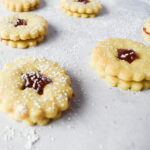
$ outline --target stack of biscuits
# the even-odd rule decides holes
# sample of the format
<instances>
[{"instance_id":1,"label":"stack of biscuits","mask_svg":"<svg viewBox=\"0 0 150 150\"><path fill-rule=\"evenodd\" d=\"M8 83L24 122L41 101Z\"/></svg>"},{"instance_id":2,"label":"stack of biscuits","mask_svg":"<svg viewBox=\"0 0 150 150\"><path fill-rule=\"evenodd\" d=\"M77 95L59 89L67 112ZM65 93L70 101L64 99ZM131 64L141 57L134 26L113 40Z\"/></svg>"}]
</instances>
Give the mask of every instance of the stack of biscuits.
<instances>
[{"instance_id":1,"label":"stack of biscuits","mask_svg":"<svg viewBox=\"0 0 150 150\"><path fill-rule=\"evenodd\" d=\"M14 48L25 48L35 46L40 42L43 41L44 37L46 36L47 30L48 25L46 20L42 17L31 13L15 13L17 14L13 14L5 16L0 20L0 41L6 45L10 46Z\"/></svg>"},{"instance_id":2,"label":"stack of biscuits","mask_svg":"<svg viewBox=\"0 0 150 150\"><path fill-rule=\"evenodd\" d=\"M108 38L103 41L99 42L95 48L93 49L92 56L91 64L92 66L96 71L98 75L99 75L107 81L111 86L115 86L119 87L124 90L126 90L130 89L133 91L138 91L150 88L150 48L139 42L134 41L127 39L113 38L115 39Z\"/></svg>"},{"instance_id":3,"label":"stack of biscuits","mask_svg":"<svg viewBox=\"0 0 150 150\"><path fill-rule=\"evenodd\" d=\"M96 17L98 15L102 8L102 3L101 5L100 1L96 0L60 0L60 7L63 12L71 16L80 17L86 18L91 17Z\"/></svg>"}]
</instances>

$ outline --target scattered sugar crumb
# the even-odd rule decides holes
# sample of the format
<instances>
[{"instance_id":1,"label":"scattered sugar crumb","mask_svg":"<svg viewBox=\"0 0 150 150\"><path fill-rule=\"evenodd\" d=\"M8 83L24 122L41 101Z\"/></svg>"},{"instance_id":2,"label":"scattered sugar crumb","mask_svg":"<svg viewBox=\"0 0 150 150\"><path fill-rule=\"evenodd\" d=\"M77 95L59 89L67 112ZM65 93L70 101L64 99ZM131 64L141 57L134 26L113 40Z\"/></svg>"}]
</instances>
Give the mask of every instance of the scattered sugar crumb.
<instances>
[{"instance_id":1,"label":"scattered sugar crumb","mask_svg":"<svg viewBox=\"0 0 150 150\"><path fill-rule=\"evenodd\" d=\"M27 139L26 137L27 141L26 146L25 144L26 149L31 149L34 144L38 141L40 140L40 138L35 129L30 129L32 130L29 130L27 134Z\"/></svg>"},{"instance_id":2,"label":"scattered sugar crumb","mask_svg":"<svg viewBox=\"0 0 150 150\"><path fill-rule=\"evenodd\" d=\"M9 141L13 140L15 136L16 130L10 126L6 126L2 134L3 138L6 142Z\"/></svg>"},{"instance_id":3,"label":"scattered sugar crumb","mask_svg":"<svg viewBox=\"0 0 150 150\"><path fill-rule=\"evenodd\" d=\"M25 140L26 142L24 146L27 149L32 149L33 145L39 141L40 139L40 137L35 129L23 128L19 129L11 126L6 126L3 132L2 133L1 138L2 136L5 142L13 141L16 142L14 141L18 139L16 138L21 138Z\"/></svg>"}]
</instances>

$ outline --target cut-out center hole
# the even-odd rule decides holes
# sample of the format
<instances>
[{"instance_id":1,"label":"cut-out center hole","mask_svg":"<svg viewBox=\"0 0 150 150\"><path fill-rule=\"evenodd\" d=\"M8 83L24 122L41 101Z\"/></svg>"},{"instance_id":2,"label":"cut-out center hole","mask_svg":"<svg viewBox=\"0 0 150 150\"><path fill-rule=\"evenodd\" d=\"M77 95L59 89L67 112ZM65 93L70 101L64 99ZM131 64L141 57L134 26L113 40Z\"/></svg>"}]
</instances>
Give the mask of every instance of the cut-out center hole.
<instances>
[{"instance_id":1,"label":"cut-out center hole","mask_svg":"<svg viewBox=\"0 0 150 150\"><path fill-rule=\"evenodd\" d=\"M90 1L88 0L77 0L77 2L81 2L85 4L86 4Z\"/></svg>"},{"instance_id":2,"label":"cut-out center hole","mask_svg":"<svg viewBox=\"0 0 150 150\"><path fill-rule=\"evenodd\" d=\"M117 50L118 54L118 58L121 60L128 61L126 62L131 63L135 60L139 58L139 57L135 51L131 49L119 49Z\"/></svg>"},{"instance_id":3,"label":"cut-out center hole","mask_svg":"<svg viewBox=\"0 0 150 150\"><path fill-rule=\"evenodd\" d=\"M18 19L16 20L15 20L13 24L15 27L25 25L23 26L27 25L27 22L23 19Z\"/></svg>"},{"instance_id":4,"label":"cut-out center hole","mask_svg":"<svg viewBox=\"0 0 150 150\"><path fill-rule=\"evenodd\" d=\"M25 81L22 90L23 88L23 90L27 88L31 88L35 90L39 95L42 95L44 90L44 87L48 84L52 83L52 80L49 78L43 75L39 72L38 71L36 72L24 73L22 76L22 77L24 80Z\"/></svg>"}]
</instances>

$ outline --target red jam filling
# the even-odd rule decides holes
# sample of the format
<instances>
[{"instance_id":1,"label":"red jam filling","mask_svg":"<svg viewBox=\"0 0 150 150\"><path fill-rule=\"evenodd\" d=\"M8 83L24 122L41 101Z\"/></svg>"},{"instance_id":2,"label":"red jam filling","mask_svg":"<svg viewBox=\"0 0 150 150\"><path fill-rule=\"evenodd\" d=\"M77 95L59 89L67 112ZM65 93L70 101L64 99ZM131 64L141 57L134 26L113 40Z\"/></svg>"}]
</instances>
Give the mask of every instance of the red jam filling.
<instances>
[{"instance_id":1,"label":"red jam filling","mask_svg":"<svg viewBox=\"0 0 150 150\"><path fill-rule=\"evenodd\" d=\"M52 83L52 80L49 78L45 76L38 72L29 72L31 73L26 73L22 75L22 79L23 78L25 82L23 88L22 88L23 90L27 88L31 88L35 90L39 95L42 95L43 93L44 87L48 84Z\"/></svg>"},{"instance_id":2,"label":"red jam filling","mask_svg":"<svg viewBox=\"0 0 150 150\"><path fill-rule=\"evenodd\" d=\"M116 50L118 51L118 58L121 60L127 61L128 63L132 63L134 60L139 58L139 57L135 51L131 49L120 49Z\"/></svg>"},{"instance_id":3,"label":"red jam filling","mask_svg":"<svg viewBox=\"0 0 150 150\"><path fill-rule=\"evenodd\" d=\"M88 0L77 0L77 2L84 2L82 3L86 4L90 1Z\"/></svg>"},{"instance_id":4,"label":"red jam filling","mask_svg":"<svg viewBox=\"0 0 150 150\"><path fill-rule=\"evenodd\" d=\"M13 24L15 27L25 25L27 25L26 21L23 19L17 19Z\"/></svg>"},{"instance_id":5,"label":"red jam filling","mask_svg":"<svg viewBox=\"0 0 150 150\"><path fill-rule=\"evenodd\" d=\"M0 38L0 41L10 41L12 40L8 39Z\"/></svg>"},{"instance_id":6,"label":"red jam filling","mask_svg":"<svg viewBox=\"0 0 150 150\"><path fill-rule=\"evenodd\" d=\"M150 35L149 31L148 33L146 29L147 28L143 28L143 30L146 34Z\"/></svg>"}]
</instances>

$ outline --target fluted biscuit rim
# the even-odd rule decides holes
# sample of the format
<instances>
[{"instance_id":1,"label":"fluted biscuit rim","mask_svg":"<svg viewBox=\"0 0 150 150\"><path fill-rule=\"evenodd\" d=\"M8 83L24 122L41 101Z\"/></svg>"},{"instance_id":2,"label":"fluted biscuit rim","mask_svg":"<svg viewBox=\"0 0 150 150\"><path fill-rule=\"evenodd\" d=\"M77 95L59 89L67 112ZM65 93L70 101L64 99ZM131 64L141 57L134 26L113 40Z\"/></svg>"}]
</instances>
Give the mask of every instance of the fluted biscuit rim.
<instances>
[{"instance_id":1,"label":"fluted biscuit rim","mask_svg":"<svg viewBox=\"0 0 150 150\"><path fill-rule=\"evenodd\" d=\"M8 9L12 11L20 12L24 12L33 10L37 8L38 8L39 4L39 0L31 1L28 0L25 2L21 0L18 1L16 0L11 1L13 0L2 0L2 3L6 9Z\"/></svg>"},{"instance_id":2,"label":"fluted biscuit rim","mask_svg":"<svg viewBox=\"0 0 150 150\"><path fill-rule=\"evenodd\" d=\"M0 71L0 111L4 112L9 114L11 118L18 121L22 121L32 125L36 124L43 125L47 124L51 119L56 119L60 117L62 112L68 109L70 105L70 101L73 96L73 90L71 84L70 77L66 74L66 70L62 67L57 64L59 63L54 62L43 57L39 58L28 57L24 58L18 59L11 63L7 63L2 71ZM43 95L39 95L35 90L28 88L24 90L21 88L24 81L21 76L24 73L33 72L38 71L46 76L50 77L53 82L45 87Z\"/></svg>"},{"instance_id":3,"label":"fluted biscuit rim","mask_svg":"<svg viewBox=\"0 0 150 150\"><path fill-rule=\"evenodd\" d=\"M22 40L34 39L39 37L43 35L47 32L48 24L46 20L41 16L35 15L37 14L29 13L17 13L8 15L2 17L0 21L0 38L5 39L11 40L15 41ZM14 21L18 20L16 19L24 19L27 23L27 25L23 25L15 27L14 25Z\"/></svg>"},{"instance_id":4,"label":"fluted biscuit rim","mask_svg":"<svg viewBox=\"0 0 150 150\"><path fill-rule=\"evenodd\" d=\"M114 76L118 78L119 79L127 81L137 81L150 80L150 70L149 66L150 62L150 47L144 45L143 43L134 41L128 39L112 38L108 38L103 41L99 42L95 48L93 50L92 54L91 63L94 69L97 70L101 69L104 70L107 75ZM138 54L140 58L135 60L133 63L129 64L128 62L124 61L118 59L116 55L117 55L117 49L119 48L128 49L132 49L136 51Z\"/></svg>"}]
</instances>

